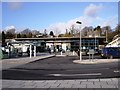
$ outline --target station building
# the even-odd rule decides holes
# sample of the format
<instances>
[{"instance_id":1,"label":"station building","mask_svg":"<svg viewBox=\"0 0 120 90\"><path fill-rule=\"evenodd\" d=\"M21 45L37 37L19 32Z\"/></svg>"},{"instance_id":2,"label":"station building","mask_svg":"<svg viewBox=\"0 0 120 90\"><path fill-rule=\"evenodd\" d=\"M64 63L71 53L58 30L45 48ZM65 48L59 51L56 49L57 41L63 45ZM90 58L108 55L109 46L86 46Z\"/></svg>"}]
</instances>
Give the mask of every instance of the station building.
<instances>
[{"instance_id":1,"label":"station building","mask_svg":"<svg viewBox=\"0 0 120 90\"><path fill-rule=\"evenodd\" d=\"M54 51L55 50L59 51L63 50L66 51L68 50L73 51L73 50L75 51L79 49L80 47L80 38L78 37L52 37L48 38L15 38L15 42L12 42L15 47L18 46L23 45L25 46L26 44L28 48L30 43L31 44L34 46L36 46L36 48L37 52L41 52L46 50L47 47L52 48L50 49ZM91 49L98 50L102 49L104 47L105 43L105 37L103 36L99 37L82 37L81 40L81 50L84 51Z\"/></svg>"}]
</instances>

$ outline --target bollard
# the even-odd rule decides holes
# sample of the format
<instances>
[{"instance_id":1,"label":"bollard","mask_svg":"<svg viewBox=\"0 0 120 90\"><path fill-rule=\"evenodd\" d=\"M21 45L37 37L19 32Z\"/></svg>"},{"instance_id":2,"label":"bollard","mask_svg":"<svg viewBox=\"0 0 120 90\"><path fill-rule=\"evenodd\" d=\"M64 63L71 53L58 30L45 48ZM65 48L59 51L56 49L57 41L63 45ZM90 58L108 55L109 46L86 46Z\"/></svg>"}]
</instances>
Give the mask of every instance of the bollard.
<instances>
[{"instance_id":1,"label":"bollard","mask_svg":"<svg viewBox=\"0 0 120 90\"><path fill-rule=\"evenodd\" d=\"M61 52L61 57L62 55L62 50Z\"/></svg>"},{"instance_id":2,"label":"bollard","mask_svg":"<svg viewBox=\"0 0 120 90\"><path fill-rule=\"evenodd\" d=\"M34 46L34 57L36 57L36 46Z\"/></svg>"},{"instance_id":3,"label":"bollard","mask_svg":"<svg viewBox=\"0 0 120 90\"><path fill-rule=\"evenodd\" d=\"M74 56L74 52L73 50L73 54Z\"/></svg>"}]
</instances>

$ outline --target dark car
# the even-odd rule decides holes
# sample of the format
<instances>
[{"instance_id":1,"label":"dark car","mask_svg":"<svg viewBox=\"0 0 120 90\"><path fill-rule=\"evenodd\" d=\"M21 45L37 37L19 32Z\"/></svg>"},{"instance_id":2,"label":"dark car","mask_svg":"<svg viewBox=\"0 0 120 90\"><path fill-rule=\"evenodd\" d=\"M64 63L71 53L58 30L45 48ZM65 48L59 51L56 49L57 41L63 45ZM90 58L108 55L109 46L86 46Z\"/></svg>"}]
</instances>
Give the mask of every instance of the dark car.
<instances>
[{"instance_id":1,"label":"dark car","mask_svg":"<svg viewBox=\"0 0 120 90\"><path fill-rule=\"evenodd\" d=\"M102 58L111 58L109 59L116 58L120 58L120 47L105 47L107 48L103 48L101 52L101 54Z\"/></svg>"}]
</instances>

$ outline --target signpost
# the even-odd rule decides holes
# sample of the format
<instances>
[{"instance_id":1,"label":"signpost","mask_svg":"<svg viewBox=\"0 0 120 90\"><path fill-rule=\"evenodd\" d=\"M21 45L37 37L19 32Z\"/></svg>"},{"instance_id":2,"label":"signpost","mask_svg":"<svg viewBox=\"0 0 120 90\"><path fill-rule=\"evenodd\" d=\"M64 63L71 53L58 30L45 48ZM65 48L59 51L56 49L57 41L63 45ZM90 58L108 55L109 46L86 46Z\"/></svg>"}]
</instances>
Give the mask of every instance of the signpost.
<instances>
[{"instance_id":1,"label":"signpost","mask_svg":"<svg viewBox=\"0 0 120 90\"><path fill-rule=\"evenodd\" d=\"M30 59L32 56L32 45L30 43Z\"/></svg>"},{"instance_id":2,"label":"signpost","mask_svg":"<svg viewBox=\"0 0 120 90\"><path fill-rule=\"evenodd\" d=\"M90 57L92 54L92 58L91 62L93 60L94 50L95 49L89 49L89 53L88 51L89 55L89 59L91 59Z\"/></svg>"}]
</instances>

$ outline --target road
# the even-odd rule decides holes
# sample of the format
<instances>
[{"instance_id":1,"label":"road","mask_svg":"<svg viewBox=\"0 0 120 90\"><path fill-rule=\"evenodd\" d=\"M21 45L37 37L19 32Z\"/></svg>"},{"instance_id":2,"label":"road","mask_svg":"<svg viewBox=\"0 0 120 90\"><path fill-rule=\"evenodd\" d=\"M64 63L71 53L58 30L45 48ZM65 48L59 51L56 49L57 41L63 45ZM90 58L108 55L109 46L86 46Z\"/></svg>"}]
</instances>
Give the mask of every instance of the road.
<instances>
[{"instance_id":1,"label":"road","mask_svg":"<svg viewBox=\"0 0 120 90\"><path fill-rule=\"evenodd\" d=\"M19 66L5 70L2 71L2 79L19 80L58 80L75 79L90 79L107 78L116 78L120 76L118 69L118 63L116 62L112 63L96 64L79 64L73 63L74 60L78 60L80 58L78 57L73 56L63 57L58 56L56 57L49 58L47 59L39 60L29 63ZM84 59L86 59L89 57L87 56L83 56ZM95 58L100 58L99 56L95 56Z\"/></svg>"}]
</instances>

